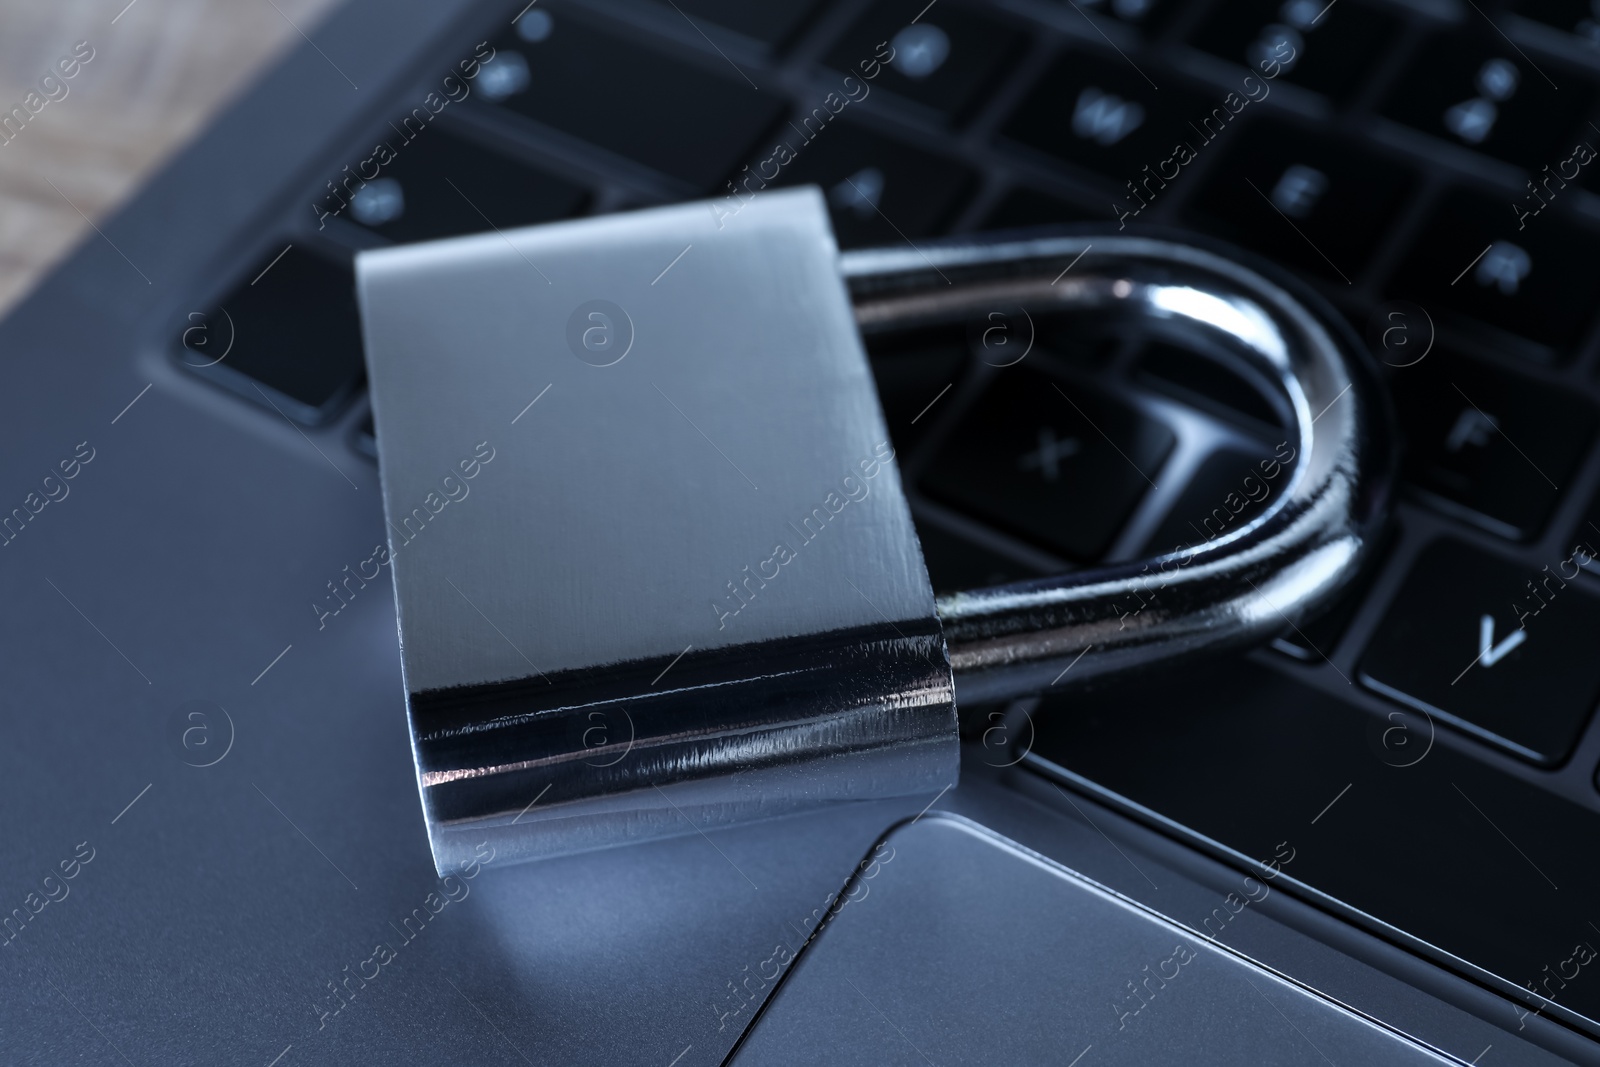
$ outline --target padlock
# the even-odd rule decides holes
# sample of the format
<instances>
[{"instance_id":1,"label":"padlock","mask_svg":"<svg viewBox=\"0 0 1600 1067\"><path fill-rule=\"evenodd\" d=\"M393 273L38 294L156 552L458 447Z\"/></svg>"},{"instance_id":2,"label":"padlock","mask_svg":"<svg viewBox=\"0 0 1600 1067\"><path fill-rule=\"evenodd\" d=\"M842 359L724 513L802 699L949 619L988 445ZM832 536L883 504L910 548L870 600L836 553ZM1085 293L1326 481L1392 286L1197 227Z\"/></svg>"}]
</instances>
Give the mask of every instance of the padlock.
<instances>
[{"instance_id":1,"label":"padlock","mask_svg":"<svg viewBox=\"0 0 1600 1067\"><path fill-rule=\"evenodd\" d=\"M1359 568L1393 491L1392 425L1377 379L1347 326L1309 290L1238 255L1186 239L1098 231L1042 236L1002 235L840 255L821 194L810 188L756 195L735 214L687 204L361 253L357 269L415 763L435 864L444 872L488 839L500 857L534 859L788 814L819 805L940 792L958 779L957 701L982 703L1264 641L1329 600ZM1289 415L1291 451L1271 502L1248 524L1157 558L934 598L862 340L1013 311L1101 328L1132 327L1185 346L1223 346L1273 387Z\"/></svg>"}]
</instances>

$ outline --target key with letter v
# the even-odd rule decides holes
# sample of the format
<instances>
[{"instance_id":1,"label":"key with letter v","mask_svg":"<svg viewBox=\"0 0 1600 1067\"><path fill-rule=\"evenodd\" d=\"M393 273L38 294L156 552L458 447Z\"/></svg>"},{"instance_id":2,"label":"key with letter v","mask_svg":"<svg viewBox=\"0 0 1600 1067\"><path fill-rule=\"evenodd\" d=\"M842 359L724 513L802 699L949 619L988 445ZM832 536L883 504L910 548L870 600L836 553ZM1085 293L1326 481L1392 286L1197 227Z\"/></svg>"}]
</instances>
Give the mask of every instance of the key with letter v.
<instances>
[{"instance_id":1,"label":"key with letter v","mask_svg":"<svg viewBox=\"0 0 1600 1067\"><path fill-rule=\"evenodd\" d=\"M1485 614L1480 617L1480 652L1479 661L1484 668L1492 667L1512 651L1521 645L1526 638L1526 630L1520 628L1509 634L1497 644L1494 640L1495 623L1493 615Z\"/></svg>"}]
</instances>

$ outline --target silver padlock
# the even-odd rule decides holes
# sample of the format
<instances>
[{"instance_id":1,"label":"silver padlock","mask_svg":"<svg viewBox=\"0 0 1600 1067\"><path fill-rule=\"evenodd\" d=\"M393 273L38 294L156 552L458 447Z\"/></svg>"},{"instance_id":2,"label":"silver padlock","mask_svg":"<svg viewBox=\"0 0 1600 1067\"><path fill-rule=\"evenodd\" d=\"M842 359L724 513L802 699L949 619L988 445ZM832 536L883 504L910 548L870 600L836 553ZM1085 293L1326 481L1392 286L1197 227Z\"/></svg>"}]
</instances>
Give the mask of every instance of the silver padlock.
<instances>
[{"instance_id":1,"label":"silver padlock","mask_svg":"<svg viewBox=\"0 0 1600 1067\"><path fill-rule=\"evenodd\" d=\"M1113 234L982 240L840 255L816 189L758 195L733 216L696 203L362 253L357 263L414 754L434 859L442 872L489 838L500 856L530 859L697 831L831 803L938 792L958 778L955 701L985 701L1049 687L1071 665L1070 683L1266 639L1332 596L1360 565L1392 488L1389 424L1378 385L1343 325L1311 296L1221 253L1180 241ZM1297 457L1275 502L1245 527L1161 558L934 599L865 356L861 337L957 321L1017 305L1038 313L1072 313L1228 346L1278 387L1292 414Z\"/></svg>"}]
</instances>

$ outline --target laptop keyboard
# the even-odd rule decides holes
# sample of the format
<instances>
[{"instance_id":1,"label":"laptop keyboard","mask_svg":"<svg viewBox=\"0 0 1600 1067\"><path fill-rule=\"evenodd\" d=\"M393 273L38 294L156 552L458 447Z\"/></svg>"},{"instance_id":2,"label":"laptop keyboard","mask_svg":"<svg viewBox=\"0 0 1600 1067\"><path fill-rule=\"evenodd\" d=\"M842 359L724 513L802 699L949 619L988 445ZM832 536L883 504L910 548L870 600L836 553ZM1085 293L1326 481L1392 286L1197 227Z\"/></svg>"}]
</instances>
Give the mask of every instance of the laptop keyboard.
<instances>
[{"instance_id":1,"label":"laptop keyboard","mask_svg":"<svg viewBox=\"0 0 1600 1067\"><path fill-rule=\"evenodd\" d=\"M1361 274L1396 223L1416 187L1415 172L1403 162L1380 153L1354 139L1324 136L1284 121L1267 120L1238 131L1238 137L1191 203L1187 215L1196 227L1325 280L1343 282ZM1281 217L1262 212L1269 204Z\"/></svg>"},{"instance_id":2,"label":"laptop keyboard","mask_svg":"<svg viewBox=\"0 0 1600 1067\"><path fill-rule=\"evenodd\" d=\"M350 197L349 218L390 240L400 242L426 240L495 228L506 229L569 217L581 211L590 193L583 187L534 169L511 157L439 129L406 148L378 179L364 185Z\"/></svg>"},{"instance_id":3,"label":"laptop keyboard","mask_svg":"<svg viewBox=\"0 0 1600 1067\"><path fill-rule=\"evenodd\" d=\"M516 30L492 41L497 53L485 70L506 62L528 72L521 85L500 99L502 108L677 178L695 190L710 190L737 169L744 151L785 112L785 101L740 80L728 66L686 65L638 43L556 14L548 35L531 42Z\"/></svg>"},{"instance_id":4,"label":"laptop keyboard","mask_svg":"<svg viewBox=\"0 0 1600 1067\"><path fill-rule=\"evenodd\" d=\"M1368 790L1350 809L1382 813L1393 751L1339 731L1427 721L1434 769L1488 799L1520 850L1588 831L1600 809L1599 667L1600 577L1574 544L1600 545L1595 428L1600 167L1574 146L1600 144L1600 25L1587 0L1471 5L1452 23L1397 3L1241 0L1237 2L870 0L593 0L589 5L543 1L484 23L495 57L481 64L470 98L426 119L406 110L433 85L427 78L351 144L331 147L323 185L306 191L330 217L294 216L263 260L244 264L196 344L175 345L174 356L198 374L306 424L327 423L372 455L349 259L353 250L775 185L817 183L825 191L841 246L903 245L947 233L1084 221L1185 227L1235 243L1309 280L1368 338L1392 385L1405 446L1403 503L1382 551L1342 601L1236 665L1225 701L1161 679L1109 688L1091 704L1104 712L1041 732L1035 751L1139 814L1182 822L1247 856L1287 835L1271 811L1211 814L1195 798L1209 779L1280 783L1286 794ZM1088 337L1042 318L1028 358L1008 367L961 329L898 337L870 353L936 590L952 591L1169 550L1243 525L1265 505L1234 492L1284 441L1282 412L1234 370L1146 337ZM1305 861L1295 871L1313 887L1520 987L1523 957L1558 958L1586 930L1554 928L1531 955L1392 898L1373 897L1340 864ZM1202 743L1195 719L1217 736L1282 736L1303 764L1291 774L1271 745ZM1440 841L1488 842L1472 812L1437 812ZM1498 856L1484 858L1508 900L1548 888L1531 870L1524 886ZM393 146L376 179L349 176L377 143ZM1160 715L1111 715L1109 706L1162 708ZM1186 793L1182 768L1207 768ZM1148 743L1165 729L1184 744ZM219 361L222 334L239 339Z\"/></svg>"},{"instance_id":5,"label":"laptop keyboard","mask_svg":"<svg viewBox=\"0 0 1600 1067\"><path fill-rule=\"evenodd\" d=\"M1145 492L1144 471L1157 471L1175 443L1172 431L1107 393L1074 385L1021 364L1012 373L998 376L945 438L924 468L918 483L925 493L1074 562L1100 559Z\"/></svg>"},{"instance_id":6,"label":"laptop keyboard","mask_svg":"<svg viewBox=\"0 0 1600 1067\"><path fill-rule=\"evenodd\" d=\"M1369 82L1389 44L1403 27L1403 21L1388 10L1358 3L1340 3L1332 7L1312 0L1251 0L1216 7L1191 36L1191 45L1227 61L1257 68L1261 59L1277 54L1278 43L1288 41L1296 57L1280 79L1323 95L1336 104L1344 104Z\"/></svg>"},{"instance_id":7,"label":"laptop keyboard","mask_svg":"<svg viewBox=\"0 0 1600 1067\"><path fill-rule=\"evenodd\" d=\"M956 7L925 23L911 23L926 0L891 0L874 4L844 32L823 61L832 71L859 76L874 69L884 41L889 45L882 53L895 56L874 80L872 91L888 92L931 110L941 122L953 123L969 117L989 89L1013 66L1025 47L1026 34L1020 25L998 20L978 9Z\"/></svg>"},{"instance_id":8,"label":"laptop keyboard","mask_svg":"<svg viewBox=\"0 0 1600 1067\"><path fill-rule=\"evenodd\" d=\"M1600 695L1600 659L1589 654L1596 633L1600 633L1600 601L1561 577L1559 563L1529 575L1524 568L1449 539L1433 542L1414 565L1386 613L1360 664L1362 680L1398 700L1447 715L1455 724L1516 755L1552 766L1569 755ZM1435 624L1440 617L1476 621L1478 627L1455 627L1454 640L1441 640ZM1472 669L1480 672L1471 685L1460 684ZM1569 578L1577 574L1576 565L1568 567Z\"/></svg>"},{"instance_id":9,"label":"laptop keyboard","mask_svg":"<svg viewBox=\"0 0 1600 1067\"><path fill-rule=\"evenodd\" d=\"M793 163L785 167L772 187L811 183L827 189L836 238L842 248L876 246L936 233L974 185L974 172L961 164L885 137L872 129L842 118L833 120L812 144L792 131L779 131L778 140L804 147ZM772 171L773 149L765 148L749 161L751 172Z\"/></svg>"},{"instance_id":10,"label":"laptop keyboard","mask_svg":"<svg viewBox=\"0 0 1600 1067\"><path fill-rule=\"evenodd\" d=\"M1532 539L1542 530L1591 442L1596 419L1592 406L1553 383L1507 376L1491 366L1442 346L1421 363L1394 377L1393 397L1409 445L1404 471L1409 482L1435 506L1507 538Z\"/></svg>"},{"instance_id":11,"label":"laptop keyboard","mask_svg":"<svg viewBox=\"0 0 1600 1067\"><path fill-rule=\"evenodd\" d=\"M695 19L702 19L715 26L724 28L770 47L777 47L789 41L818 6L818 0L769 0L755 5L744 0L677 0L674 6Z\"/></svg>"},{"instance_id":12,"label":"laptop keyboard","mask_svg":"<svg viewBox=\"0 0 1600 1067\"><path fill-rule=\"evenodd\" d=\"M309 425L324 421L348 401L365 370L351 265L339 259L287 244L254 265L221 303L219 311L201 322L186 322L180 341L179 360L194 372L244 396L276 405L285 414ZM271 390L270 396L258 387L263 385Z\"/></svg>"},{"instance_id":13,"label":"laptop keyboard","mask_svg":"<svg viewBox=\"0 0 1600 1067\"><path fill-rule=\"evenodd\" d=\"M1447 142L1472 149L1534 172L1565 155L1566 142L1593 112L1594 94L1590 84L1567 78L1564 90L1531 63L1506 53L1505 43L1480 34L1444 33L1433 35L1419 47L1379 109L1383 116Z\"/></svg>"},{"instance_id":14,"label":"laptop keyboard","mask_svg":"<svg viewBox=\"0 0 1600 1067\"><path fill-rule=\"evenodd\" d=\"M1511 209L1512 198L1458 188L1444 195L1427 215L1424 226L1387 287L1394 296L1404 296L1456 318L1502 331L1511 345L1524 338L1541 346L1529 355L1558 359L1570 352L1590 323L1600 287L1600 265L1594 261L1592 232L1566 225L1557 217L1533 220L1521 230Z\"/></svg>"},{"instance_id":15,"label":"laptop keyboard","mask_svg":"<svg viewBox=\"0 0 1600 1067\"><path fill-rule=\"evenodd\" d=\"M1107 180L1107 188L1124 197L1129 192L1118 186L1145 180L1143 169L1169 157L1179 139L1203 140L1203 133L1189 130L1188 123L1206 112L1205 101L1185 84L1168 77L1162 88L1133 66L1112 55L1097 55L1080 46L1055 59L1002 128L1003 139L1036 151L1049 160L1094 171ZM1158 174L1154 188L1144 188L1145 197L1152 197L1164 183ZM1128 207L1137 208L1142 200L1128 199Z\"/></svg>"}]
</instances>

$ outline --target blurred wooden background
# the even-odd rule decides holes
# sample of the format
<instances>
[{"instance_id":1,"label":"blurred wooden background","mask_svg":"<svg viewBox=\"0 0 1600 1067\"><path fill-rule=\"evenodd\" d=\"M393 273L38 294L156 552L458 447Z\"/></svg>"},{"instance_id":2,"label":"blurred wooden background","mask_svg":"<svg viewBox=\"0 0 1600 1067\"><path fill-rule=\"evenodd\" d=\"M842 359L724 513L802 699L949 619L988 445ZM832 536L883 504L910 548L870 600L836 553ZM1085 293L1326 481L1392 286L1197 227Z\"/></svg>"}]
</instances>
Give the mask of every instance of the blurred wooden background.
<instances>
[{"instance_id":1,"label":"blurred wooden background","mask_svg":"<svg viewBox=\"0 0 1600 1067\"><path fill-rule=\"evenodd\" d=\"M126 0L0 0L0 114L16 106L78 41L88 41L95 57L69 82L66 97L46 104L11 142L0 146L0 314L22 297L36 280L92 230L83 216L97 221L126 199L152 171L283 51L301 41L300 31L313 34L317 23L338 0L137 0L129 7Z\"/></svg>"}]
</instances>

